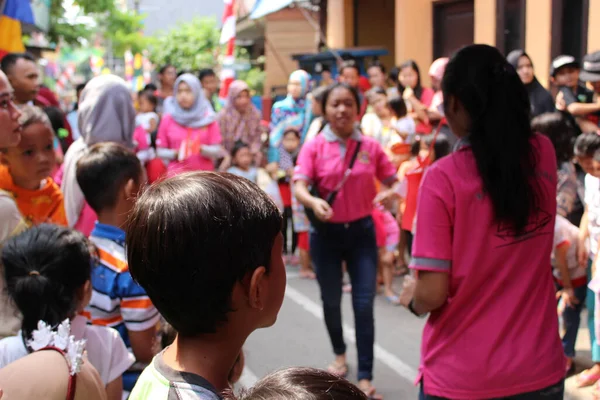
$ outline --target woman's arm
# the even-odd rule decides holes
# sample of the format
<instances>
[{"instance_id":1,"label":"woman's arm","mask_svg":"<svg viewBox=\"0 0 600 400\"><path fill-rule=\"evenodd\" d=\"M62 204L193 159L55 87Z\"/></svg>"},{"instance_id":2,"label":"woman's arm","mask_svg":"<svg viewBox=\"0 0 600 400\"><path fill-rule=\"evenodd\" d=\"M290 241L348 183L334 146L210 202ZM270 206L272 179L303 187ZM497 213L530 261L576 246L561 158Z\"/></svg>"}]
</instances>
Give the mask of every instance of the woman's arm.
<instances>
[{"instance_id":1,"label":"woman's arm","mask_svg":"<svg viewBox=\"0 0 600 400\"><path fill-rule=\"evenodd\" d=\"M422 315L435 310L441 307L446 303L448 295L448 286L449 284L448 273L444 272L419 271L417 277L412 303L412 307L416 314Z\"/></svg>"},{"instance_id":2,"label":"woman's arm","mask_svg":"<svg viewBox=\"0 0 600 400\"><path fill-rule=\"evenodd\" d=\"M168 114L165 114L160 123L157 134L156 143L156 153L159 158L170 161L177 160L179 151L174 149L170 149L169 130L171 118Z\"/></svg>"},{"instance_id":3,"label":"woman's arm","mask_svg":"<svg viewBox=\"0 0 600 400\"><path fill-rule=\"evenodd\" d=\"M215 159L221 158L223 156L224 152L224 148L219 144L214 144L212 145L202 145L201 148L201 154L205 157Z\"/></svg>"},{"instance_id":4,"label":"woman's arm","mask_svg":"<svg viewBox=\"0 0 600 400\"><path fill-rule=\"evenodd\" d=\"M108 383L106 387L107 400L118 400L122 399L123 386L122 382L122 378L121 376Z\"/></svg>"},{"instance_id":5,"label":"woman's arm","mask_svg":"<svg viewBox=\"0 0 600 400\"><path fill-rule=\"evenodd\" d=\"M580 265L584 267L587 266L589 255L587 248L587 240L589 236L588 223L588 210L587 205L581 219L579 231L579 239L577 245L577 249L578 261Z\"/></svg>"},{"instance_id":6,"label":"woman's arm","mask_svg":"<svg viewBox=\"0 0 600 400\"><path fill-rule=\"evenodd\" d=\"M324 222L328 220L333 216L333 212L331 206L323 199L312 196L309 191L306 182L302 180L297 180L294 187L295 191L296 199L303 205L308 208L312 209L318 219Z\"/></svg>"}]
</instances>

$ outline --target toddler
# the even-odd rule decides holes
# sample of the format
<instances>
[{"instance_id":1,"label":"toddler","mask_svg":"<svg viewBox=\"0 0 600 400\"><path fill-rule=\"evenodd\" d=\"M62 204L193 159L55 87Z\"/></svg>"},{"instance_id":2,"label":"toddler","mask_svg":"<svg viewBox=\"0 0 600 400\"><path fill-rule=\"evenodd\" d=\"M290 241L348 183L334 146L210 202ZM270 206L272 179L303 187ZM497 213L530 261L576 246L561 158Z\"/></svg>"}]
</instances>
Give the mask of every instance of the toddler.
<instances>
[{"instance_id":1,"label":"toddler","mask_svg":"<svg viewBox=\"0 0 600 400\"><path fill-rule=\"evenodd\" d=\"M245 178L257 184L257 179L258 169L252 165L253 156L248 145L241 141L237 141L234 145L231 153L232 165L226 172Z\"/></svg>"}]
</instances>

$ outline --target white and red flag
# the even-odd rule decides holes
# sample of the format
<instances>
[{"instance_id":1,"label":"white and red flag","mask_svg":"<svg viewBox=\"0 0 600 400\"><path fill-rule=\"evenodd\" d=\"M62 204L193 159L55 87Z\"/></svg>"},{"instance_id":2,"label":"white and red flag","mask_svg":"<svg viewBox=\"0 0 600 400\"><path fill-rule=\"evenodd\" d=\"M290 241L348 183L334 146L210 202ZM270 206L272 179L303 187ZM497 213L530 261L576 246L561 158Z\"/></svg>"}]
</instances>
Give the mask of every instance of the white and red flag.
<instances>
[{"instance_id":1,"label":"white and red flag","mask_svg":"<svg viewBox=\"0 0 600 400\"><path fill-rule=\"evenodd\" d=\"M229 87L235 78L235 72L233 67L235 62L234 53L236 30L236 17L234 11L234 0L224 0L225 6L222 23L223 23L220 41L221 44L227 44L226 50L220 75L221 85L219 96L221 99L225 99L228 93Z\"/></svg>"}]
</instances>

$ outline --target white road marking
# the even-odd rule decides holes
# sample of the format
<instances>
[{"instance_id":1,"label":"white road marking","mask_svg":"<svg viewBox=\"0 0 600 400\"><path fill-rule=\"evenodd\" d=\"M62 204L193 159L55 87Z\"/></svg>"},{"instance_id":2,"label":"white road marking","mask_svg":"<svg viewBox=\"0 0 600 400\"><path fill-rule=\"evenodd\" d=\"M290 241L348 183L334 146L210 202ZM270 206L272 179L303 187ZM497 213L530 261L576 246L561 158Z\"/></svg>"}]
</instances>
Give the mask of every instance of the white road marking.
<instances>
[{"instance_id":1,"label":"white road marking","mask_svg":"<svg viewBox=\"0 0 600 400\"><path fill-rule=\"evenodd\" d=\"M412 383L413 383L418 373L417 371L394 355L375 342L374 347L374 355L376 359L387 366L401 377ZM316 303L312 300L297 290L288 285L286 289L285 295L290 299L321 321L324 319L321 305ZM355 344L355 332L354 328L346 323L343 323L344 337L347 342Z\"/></svg>"}]
</instances>

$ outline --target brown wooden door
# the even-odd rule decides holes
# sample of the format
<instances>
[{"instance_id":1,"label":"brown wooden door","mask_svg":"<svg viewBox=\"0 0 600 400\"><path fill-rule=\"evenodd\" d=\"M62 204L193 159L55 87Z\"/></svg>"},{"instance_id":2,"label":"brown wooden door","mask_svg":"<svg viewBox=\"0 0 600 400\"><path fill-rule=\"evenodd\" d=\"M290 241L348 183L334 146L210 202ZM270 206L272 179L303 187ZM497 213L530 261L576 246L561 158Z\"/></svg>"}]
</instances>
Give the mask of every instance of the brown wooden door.
<instances>
[{"instance_id":1,"label":"brown wooden door","mask_svg":"<svg viewBox=\"0 0 600 400\"><path fill-rule=\"evenodd\" d=\"M463 0L459 1L446 2L434 5L434 59L441 57L450 57L454 52L462 47L473 43L474 37L474 0Z\"/></svg>"}]
</instances>

